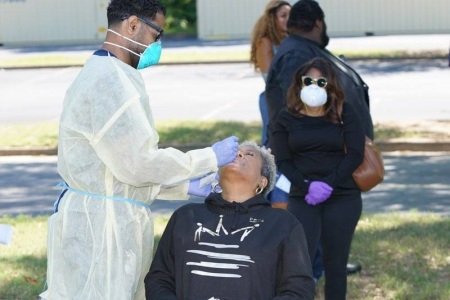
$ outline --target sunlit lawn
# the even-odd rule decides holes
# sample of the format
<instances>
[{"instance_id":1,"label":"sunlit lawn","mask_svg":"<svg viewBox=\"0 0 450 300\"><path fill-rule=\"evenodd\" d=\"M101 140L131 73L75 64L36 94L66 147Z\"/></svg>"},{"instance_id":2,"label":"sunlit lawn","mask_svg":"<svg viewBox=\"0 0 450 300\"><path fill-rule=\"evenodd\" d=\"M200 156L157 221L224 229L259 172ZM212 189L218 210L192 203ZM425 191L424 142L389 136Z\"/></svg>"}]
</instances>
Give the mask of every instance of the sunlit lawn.
<instances>
[{"instance_id":1,"label":"sunlit lawn","mask_svg":"<svg viewBox=\"0 0 450 300\"><path fill-rule=\"evenodd\" d=\"M261 131L261 122L256 121L252 122L222 121L170 121L160 122L156 124L157 129L160 137L160 144L180 145L185 144L209 144L234 134L239 137L241 141L247 140L260 141ZM57 147L58 127L57 123L47 123L10 125L8 126L0 126L0 147ZM375 135L378 141L401 137L410 137L419 136L425 134L411 130L407 130L393 126L375 124Z\"/></svg>"}]
</instances>

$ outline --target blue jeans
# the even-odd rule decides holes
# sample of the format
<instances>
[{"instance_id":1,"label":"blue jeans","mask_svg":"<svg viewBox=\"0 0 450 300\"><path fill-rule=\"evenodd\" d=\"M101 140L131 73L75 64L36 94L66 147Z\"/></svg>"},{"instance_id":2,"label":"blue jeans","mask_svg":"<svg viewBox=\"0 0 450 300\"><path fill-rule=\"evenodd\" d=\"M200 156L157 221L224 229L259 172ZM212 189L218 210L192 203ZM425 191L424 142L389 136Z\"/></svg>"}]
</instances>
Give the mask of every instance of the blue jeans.
<instances>
[{"instance_id":1,"label":"blue jeans","mask_svg":"<svg viewBox=\"0 0 450 300\"><path fill-rule=\"evenodd\" d=\"M259 97L259 107L261 115L262 121L262 130L261 143L262 145L267 147L268 141L268 120L269 118L268 113L265 96L265 92L262 92Z\"/></svg>"},{"instance_id":2,"label":"blue jeans","mask_svg":"<svg viewBox=\"0 0 450 300\"><path fill-rule=\"evenodd\" d=\"M322 251L322 246L320 242L319 243L314 259L312 263L313 272L313 276L316 281L316 282L320 279L323 274ZM274 188L268 195L267 199L272 203L287 203L289 199L289 194L280 189L276 187L274 187ZM278 172L277 171L276 182L281 174L282 173Z\"/></svg>"},{"instance_id":3,"label":"blue jeans","mask_svg":"<svg viewBox=\"0 0 450 300\"><path fill-rule=\"evenodd\" d=\"M322 246L320 242L319 243L315 256L314 260L313 261L313 267L312 265L313 271L313 276L316 281L316 282L322 277L323 273L322 253Z\"/></svg>"}]
</instances>

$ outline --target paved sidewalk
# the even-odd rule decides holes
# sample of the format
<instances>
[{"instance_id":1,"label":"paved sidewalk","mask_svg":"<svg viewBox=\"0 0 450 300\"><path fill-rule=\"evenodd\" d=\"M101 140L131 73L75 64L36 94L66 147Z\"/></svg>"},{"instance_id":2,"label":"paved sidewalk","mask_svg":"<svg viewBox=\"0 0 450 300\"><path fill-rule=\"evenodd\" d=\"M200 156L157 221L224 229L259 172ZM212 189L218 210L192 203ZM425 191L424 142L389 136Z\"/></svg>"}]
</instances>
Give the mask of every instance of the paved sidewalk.
<instances>
[{"instance_id":1,"label":"paved sidewalk","mask_svg":"<svg viewBox=\"0 0 450 300\"><path fill-rule=\"evenodd\" d=\"M383 154L386 171L385 181L371 191L363 194L363 212L368 214L395 212L400 213L415 212L434 213L450 217L450 187L448 178L450 178L450 152L440 153L403 153L390 152ZM60 192L53 187L61 180L56 169L57 156L15 156L11 157L0 157L0 216L5 214L14 215L21 214L38 215L42 214L47 215L52 214L53 204ZM203 198L193 197L187 201L168 201L156 200L151 207L154 214L169 214L182 205L192 202L203 202Z\"/></svg>"}]
</instances>

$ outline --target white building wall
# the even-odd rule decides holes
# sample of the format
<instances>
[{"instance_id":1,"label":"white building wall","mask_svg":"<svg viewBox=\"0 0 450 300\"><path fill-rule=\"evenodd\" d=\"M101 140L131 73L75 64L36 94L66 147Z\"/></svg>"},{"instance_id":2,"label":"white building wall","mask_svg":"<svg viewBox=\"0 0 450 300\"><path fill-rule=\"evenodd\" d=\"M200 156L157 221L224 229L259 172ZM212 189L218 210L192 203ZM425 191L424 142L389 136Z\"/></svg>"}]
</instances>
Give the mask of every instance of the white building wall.
<instances>
[{"instance_id":1,"label":"white building wall","mask_svg":"<svg viewBox=\"0 0 450 300\"><path fill-rule=\"evenodd\" d=\"M254 25L259 17L263 14L267 0L197 0L197 34L200 39L234 39L249 38ZM290 3L295 3L295 1L286 0Z\"/></svg>"},{"instance_id":2,"label":"white building wall","mask_svg":"<svg viewBox=\"0 0 450 300\"><path fill-rule=\"evenodd\" d=\"M450 0L335 0L317 0L325 13L325 17L328 27L329 36L362 36L367 34L381 35L443 33L450 33ZM199 39L216 39L249 38L254 24L259 16L263 13L267 0L197 0L198 35ZM288 1L292 4L297 1Z\"/></svg>"},{"instance_id":3,"label":"white building wall","mask_svg":"<svg viewBox=\"0 0 450 300\"><path fill-rule=\"evenodd\" d=\"M65 44L76 44L97 42L102 41L105 35L107 27L106 10L108 0L0 0L0 43L6 45Z\"/></svg>"},{"instance_id":4,"label":"white building wall","mask_svg":"<svg viewBox=\"0 0 450 300\"><path fill-rule=\"evenodd\" d=\"M102 42L105 36L107 27L106 10L109 0L0 0L0 44L11 45L79 44ZM325 13L329 36L362 36L368 33L376 35L443 33L450 33L450 0L318 0ZM198 38L203 39L250 39L252 29L256 21L262 14L268 0L197 0ZM292 5L297 0L288 0Z\"/></svg>"},{"instance_id":5,"label":"white building wall","mask_svg":"<svg viewBox=\"0 0 450 300\"><path fill-rule=\"evenodd\" d=\"M376 35L411 34L444 33L450 33L450 0L394 0L342 0L338 1L334 0L321 0L319 2L325 13L325 18L328 26L329 34L333 36L360 36L368 33Z\"/></svg>"}]
</instances>

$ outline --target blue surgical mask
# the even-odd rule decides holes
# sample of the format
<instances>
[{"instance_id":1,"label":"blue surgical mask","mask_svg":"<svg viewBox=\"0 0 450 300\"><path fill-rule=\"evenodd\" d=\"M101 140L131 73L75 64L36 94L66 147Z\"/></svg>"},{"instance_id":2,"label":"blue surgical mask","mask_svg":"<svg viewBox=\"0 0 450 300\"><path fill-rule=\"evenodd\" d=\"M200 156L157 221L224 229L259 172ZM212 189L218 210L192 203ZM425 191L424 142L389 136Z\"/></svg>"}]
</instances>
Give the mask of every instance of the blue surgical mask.
<instances>
[{"instance_id":1,"label":"blue surgical mask","mask_svg":"<svg viewBox=\"0 0 450 300\"><path fill-rule=\"evenodd\" d=\"M161 55L162 49L161 41L154 42L147 46L122 35L110 29L107 30L111 32L124 38L125 39L144 47L147 47L143 53L139 54L123 46L108 42L104 42L107 44L110 44L126 50L130 52L135 55L140 57L138 64L137 69L143 69L153 65L156 65L159 61Z\"/></svg>"},{"instance_id":2,"label":"blue surgical mask","mask_svg":"<svg viewBox=\"0 0 450 300\"><path fill-rule=\"evenodd\" d=\"M157 41L149 45L146 49L140 56L139 62L137 68L138 69L143 69L153 65L156 65L159 61L162 50L161 41Z\"/></svg>"}]
</instances>

